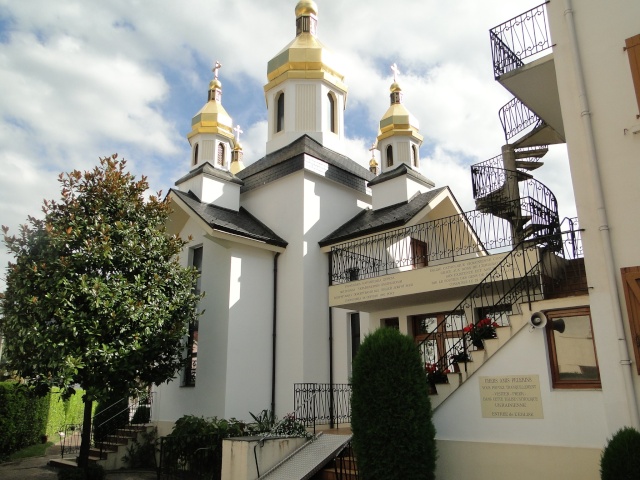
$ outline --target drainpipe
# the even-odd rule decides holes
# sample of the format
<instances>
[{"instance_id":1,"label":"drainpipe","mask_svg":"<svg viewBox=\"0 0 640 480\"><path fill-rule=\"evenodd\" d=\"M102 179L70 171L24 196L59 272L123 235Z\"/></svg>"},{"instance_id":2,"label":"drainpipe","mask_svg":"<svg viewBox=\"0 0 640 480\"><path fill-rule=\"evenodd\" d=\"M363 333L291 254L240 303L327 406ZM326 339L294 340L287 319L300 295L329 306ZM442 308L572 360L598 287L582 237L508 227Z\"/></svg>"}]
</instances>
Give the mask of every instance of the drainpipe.
<instances>
[{"instance_id":1,"label":"drainpipe","mask_svg":"<svg viewBox=\"0 0 640 480\"><path fill-rule=\"evenodd\" d=\"M277 326L277 283L278 261L281 252L276 252L274 255L273 278L273 308L272 331L272 371L271 394L271 410L273 415L275 415L275 398L276 394L275 390L276 386L276 348Z\"/></svg>"},{"instance_id":2,"label":"drainpipe","mask_svg":"<svg viewBox=\"0 0 640 480\"><path fill-rule=\"evenodd\" d=\"M619 294L609 228L596 149L590 110L586 90L577 37L571 0L564 0L565 8L564 15L569 35L569 44L578 86L578 97L580 104L582 121L587 141L588 152L587 157L587 166L593 180L592 188L597 209L598 221L601 240L603 244L603 255L606 267L606 275L611 295L611 308L618 338L618 348L620 361L623 371L628 408L632 425L637 428L640 426L637 400L633 380L632 364L626 339L623 318L619 302Z\"/></svg>"},{"instance_id":3,"label":"drainpipe","mask_svg":"<svg viewBox=\"0 0 640 480\"><path fill-rule=\"evenodd\" d=\"M334 397L333 392L334 388L333 367L333 320L332 315L333 311L330 305L328 309L329 329L329 385L330 403L329 407L330 417L330 429L334 428ZM328 258L329 268L329 286L332 286L332 252L329 252Z\"/></svg>"}]
</instances>

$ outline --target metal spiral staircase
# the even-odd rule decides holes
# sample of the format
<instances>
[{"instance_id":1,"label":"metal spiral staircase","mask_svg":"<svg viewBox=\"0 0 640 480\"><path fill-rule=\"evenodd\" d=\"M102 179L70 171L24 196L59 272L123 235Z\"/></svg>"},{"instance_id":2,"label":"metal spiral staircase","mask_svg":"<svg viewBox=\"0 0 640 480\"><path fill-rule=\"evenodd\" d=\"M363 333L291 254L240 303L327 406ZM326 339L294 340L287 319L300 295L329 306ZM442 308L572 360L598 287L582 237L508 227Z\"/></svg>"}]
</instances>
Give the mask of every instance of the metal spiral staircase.
<instances>
[{"instance_id":1,"label":"metal spiral staircase","mask_svg":"<svg viewBox=\"0 0 640 480\"><path fill-rule=\"evenodd\" d=\"M500 109L499 115L507 143L503 146L501 155L471 166L473 193L477 210L506 220L510 225L514 247L464 299L437 324L424 325L425 339L418 345L429 372L439 372L441 384L431 386L440 398L432 401L435 407L449 395L440 394L455 389L505 342L526 324L520 304L534 302L545 298L554 291L554 284L566 283L567 267L580 255L576 250L565 252L566 246L575 247L578 233L574 220L561 225L556 197L545 185L533 178L532 172L543 165L542 158L548 151L548 145L565 141L559 135L516 97ZM492 337L474 341L469 332L482 317L490 317L496 327ZM507 142L524 132L523 136L511 143Z\"/></svg>"}]
</instances>

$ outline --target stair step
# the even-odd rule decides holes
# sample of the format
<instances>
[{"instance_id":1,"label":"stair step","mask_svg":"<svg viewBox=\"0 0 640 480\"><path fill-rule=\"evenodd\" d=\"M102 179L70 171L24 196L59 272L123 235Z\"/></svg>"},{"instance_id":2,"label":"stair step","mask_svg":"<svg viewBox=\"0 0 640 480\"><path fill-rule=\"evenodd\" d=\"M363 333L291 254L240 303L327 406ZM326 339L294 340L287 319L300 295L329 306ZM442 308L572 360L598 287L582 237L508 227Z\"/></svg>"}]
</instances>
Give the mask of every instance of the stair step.
<instances>
[{"instance_id":1,"label":"stair step","mask_svg":"<svg viewBox=\"0 0 640 480\"><path fill-rule=\"evenodd\" d=\"M546 155L548 151L548 147L540 147L542 148L530 149L515 149L514 151L516 159L533 158L540 158Z\"/></svg>"},{"instance_id":2,"label":"stair step","mask_svg":"<svg viewBox=\"0 0 640 480\"><path fill-rule=\"evenodd\" d=\"M517 179L518 181L522 181L529 180L534 178L534 176L526 172L519 170L517 170Z\"/></svg>"},{"instance_id":3,"label":"stair step","mask_svg":"<svg viewBox=\"0 0 640 480\"><path fill-rule=\"evenodd\" d=\"M516 160L516 168L523 169L531 171L539 168L543 166L545 162L535 161L528 161Z\"/></svg>"}]
</instances>

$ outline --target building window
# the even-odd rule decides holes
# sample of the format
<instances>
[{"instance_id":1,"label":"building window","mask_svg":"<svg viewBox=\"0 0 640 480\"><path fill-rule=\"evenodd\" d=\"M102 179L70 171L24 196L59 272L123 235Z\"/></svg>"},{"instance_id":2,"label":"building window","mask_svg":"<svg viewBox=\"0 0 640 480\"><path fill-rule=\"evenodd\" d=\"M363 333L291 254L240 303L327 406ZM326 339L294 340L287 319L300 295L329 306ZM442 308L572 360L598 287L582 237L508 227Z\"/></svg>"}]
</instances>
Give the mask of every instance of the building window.
<instances>
[{"instance_id":1,"label":"building window","mask_svg":"<svg viewBox=\"0 0 640 480\"><path fill-rule=\"evenodd\" d=\"M386 166L389 167L393 166L393 149L391 145L388 145L386 149Z\"/></svg>"},{"instance_id":2,"label":"building window","mask_svg":"<svg viewBox=\"0 0 640 480\"><path fill-rule=\"evenodd\" d=\"M359 349L361 341L360 330L360 316L359 312L349 314L350 319L351 341L351 361L355 358Z\"/></svg>"},{"instance_id":3,"label":"building window","mask_svg":"<svg viewBox=\"0 0 640 480\"><path fill-rule=\"evenodd\" d=\"M468 324L464 312L447 313L443 313L425 314L417 315L410 317L412 324L415 343L419 344L429 338L421 352L425 364L435 364L440 362L448 368L451 366L450 357L459 352L453 350L454 344L460 340L464 334L463 329ZM474 349L470 344L468 346L469 351Z\"/></svg>"},{"instance_id":4,"label":"building window","mask_svg":"<svg viewBox=\"0 0 640 480\"><path fill-rule=\"evenodd\" d=\"M334 96L332 92L327 93L328 101L328 112L330 132L337 133L336 123L336 101Z\"/></svg>"},{"instance_id":5,"label":"building window","mask_svg":"<svg viewBox=\"0 0 640 480\"><path fill-rule=\"evenodd\" d=\"M416 145L413 145L412 148L412 156L413 166L417 168L419 168L419 158L418 149Z\"/></svg>"},{"instance_id":6,"label":"building window","mask_svg":"<svg viewBox=\"0 0 640 480\"><path fill-rule=\"evenodd\" d=\"M198 344L198 338L199 322L197 319L188 324L188 334L184 373L183 382L183 386L195 386L196 379ZM203 256L203 246L190 249L189 253L190 261L190 265L196 269L199 273L194 290L198 296L201 292L201 280Z\"/></svg>"},{"instance_id":7,"label":"building window","mask_svg":"<svg viewBox=\"0 0 640 480\"><path fill-rule=\"evenodd\" d=\"M640 266L621 268L622 280L631 334L631 342L633 345L636 361L636 366L638 374L640 374Z\"/></svg>"},{"instance_id":8,"label":"building window","mask_svg":"<svg viewBox=\"0 0 640 480\"><path fill-rule=\"evenodd\" d=\"M555 388L573 389L584 388L601 388L600 378L589 307L579 307L581 308L562 309L543 312L547 317L547 324L546 329L549 352L552 381Z\"/></svg>"},{"instance_id":9,"label":"building window","mask_svg":"<svg viewBox=\"0 0 640 480\"><path fill-rule=\"evenodd\" d=\"M194 147L193 154L193 165L195 165L198 163L199 149L199 145L197 142Z\"/></svg>"},{"instance_id":10,"label":"building window","mask_svg":"<svg viewBox=\"0 0 640 480\"><path fill-rule=\"evenodd\" d=\"M284 93L280 93L277 98L276 117L276 132L281 132L284 128L284 118L285 114L284 112L285 106L284 102L285 98Z\"/></svg>"},{"instance_id":11,"label":"building window","mask_svg":"<svg viewBox=\"0 0 640 480\"><path fill-rule=\"evenodd\" d=\"M632 76L638 107L639 114L640 114L640 33L625 40L625 48L627 52L630 64ZM635 116L640 119L640 115Z\"/></svg>"},{"instance_id":12,"label":"building window","mask_svg":"<svg viewBox=\"0 0 640 480\"><path fill-rule=\"evenodd\" d=\"M385 328L392 328L398 330L399 330L399 318L397 317L393 317L391 318L387 318L381 319L381 325Z\"/></svg>"},{"instance_id":13,"label":"building window","mask_svg":"<svg viewBox=\"0 0 640 480\"><path fill-rule=\"evenodd\" d=\"M224 144L220 143L218 143L217 154L217 163L220 167L225 165L225 148Z\"/></svg>"}]
</instances>

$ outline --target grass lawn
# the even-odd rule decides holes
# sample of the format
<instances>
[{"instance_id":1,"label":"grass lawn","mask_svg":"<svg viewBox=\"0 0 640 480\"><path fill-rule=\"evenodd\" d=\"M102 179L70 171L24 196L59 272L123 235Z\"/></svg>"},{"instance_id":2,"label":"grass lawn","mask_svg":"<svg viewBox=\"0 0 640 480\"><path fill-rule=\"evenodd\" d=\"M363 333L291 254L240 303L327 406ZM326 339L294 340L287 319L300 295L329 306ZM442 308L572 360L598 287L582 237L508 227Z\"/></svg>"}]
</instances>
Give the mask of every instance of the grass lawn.
<instances>
[{"instance_id":1,"label":"grass lawn","mask_svg":"<svg viewBox=\"0 0 640 480\"><path fill-rule=\"evenodd\" d=\"M54 442L48 442L46 443L41 443L29 446L22 449L14 453L9 456L9 460L11 461L20 459L25 458L41 456L45 456L46 449L54 445Z\"/></svg>"}]
</instances>

